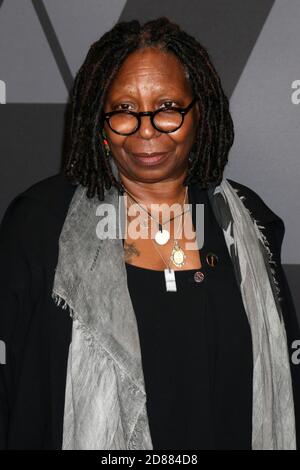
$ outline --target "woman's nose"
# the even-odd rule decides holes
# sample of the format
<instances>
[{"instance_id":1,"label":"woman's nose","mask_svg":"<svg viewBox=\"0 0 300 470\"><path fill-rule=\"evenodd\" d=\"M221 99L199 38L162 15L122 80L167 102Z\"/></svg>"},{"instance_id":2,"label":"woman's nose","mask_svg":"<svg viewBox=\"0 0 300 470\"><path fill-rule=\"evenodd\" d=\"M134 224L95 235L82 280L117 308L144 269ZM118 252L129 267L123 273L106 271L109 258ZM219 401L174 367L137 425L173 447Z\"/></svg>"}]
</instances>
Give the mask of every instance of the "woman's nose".
<instances>
[{"instance_id":1,"label":"woman's nose","mask_svg":"<svg viewBox=\"0 0 300 470\"><path fill-rule=\"evenodd\" d=\"M139 129L138 132L141 138L146 139L150 139L159 135L160 134L153 126L150 119L150 116L142 116L141 119L141 124Z\"/></svg>"}]
</instances>

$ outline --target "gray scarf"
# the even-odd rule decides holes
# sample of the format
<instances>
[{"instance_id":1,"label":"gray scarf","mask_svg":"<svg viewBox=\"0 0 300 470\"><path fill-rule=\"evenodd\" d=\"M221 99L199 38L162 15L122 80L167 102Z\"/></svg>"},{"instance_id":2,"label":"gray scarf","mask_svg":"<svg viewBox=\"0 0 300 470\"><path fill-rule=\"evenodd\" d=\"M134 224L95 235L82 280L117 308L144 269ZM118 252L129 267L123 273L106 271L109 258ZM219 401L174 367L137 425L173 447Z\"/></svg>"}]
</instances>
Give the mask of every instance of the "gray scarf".
<instances>
[{"instance_id":1,"label":"gray scarf","mask_svg":"<svg viewBox=\"0 0 300 470\"><path fill-rule=\"evenodd\" d=\"M153 449L146 408L146 396L137 323L128 288L125 262L123 256L123 242L117 227L117 239L99 239L96 234L96 227L99 220L96 210L100 203L97 198L87 199L85 187L77 186L59 238L59 257L56 269L52 297L57 304L68 310L73 319L72 340L69 350L65 399L63 438L63 449L91 449L128 450ZM220 185L209 191L210 202L224 234L251 329L253 346L253 395L252 450L279 449L284 450L296 449L295 419L292 386L286 334L278 297L278 288L270 265L271 255L267 241L253 218L232 186L224 179ZM113 204L118 214L119 206L119 194L113 186L106 194L104 203Z\"/></svg>"}]
</instances>

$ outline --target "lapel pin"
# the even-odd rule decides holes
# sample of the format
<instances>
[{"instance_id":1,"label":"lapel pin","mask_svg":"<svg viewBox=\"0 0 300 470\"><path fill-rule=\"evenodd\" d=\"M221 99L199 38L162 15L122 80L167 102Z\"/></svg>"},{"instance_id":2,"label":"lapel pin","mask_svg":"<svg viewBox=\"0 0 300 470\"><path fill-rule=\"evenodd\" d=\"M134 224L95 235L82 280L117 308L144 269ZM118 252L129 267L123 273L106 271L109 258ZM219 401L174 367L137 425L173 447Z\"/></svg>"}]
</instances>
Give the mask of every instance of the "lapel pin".
<instances>
[{"instance_id":1,"label":"lapel pin","mask_svg":"<svg viewBox=\"0 0 300 470\"><path fill-rule=\"evenodd\" d=\"M208 253L206 256L206 261L209 266L213 268L217 265L218 261L218 256L216 254L212 253Z\"/></svg>"},{"instance_id":2,"label":"lapel pin","mask_svg":"<svg viewBox=\"0 0 300 470\"><path fill-rule=\"evenodd\" d=\"M195 271L194 277L194 281L198 283L202 282L204 280L204 276L203 272L199 271L197 271L196 273Z\"/></svg>"}]
</instances>

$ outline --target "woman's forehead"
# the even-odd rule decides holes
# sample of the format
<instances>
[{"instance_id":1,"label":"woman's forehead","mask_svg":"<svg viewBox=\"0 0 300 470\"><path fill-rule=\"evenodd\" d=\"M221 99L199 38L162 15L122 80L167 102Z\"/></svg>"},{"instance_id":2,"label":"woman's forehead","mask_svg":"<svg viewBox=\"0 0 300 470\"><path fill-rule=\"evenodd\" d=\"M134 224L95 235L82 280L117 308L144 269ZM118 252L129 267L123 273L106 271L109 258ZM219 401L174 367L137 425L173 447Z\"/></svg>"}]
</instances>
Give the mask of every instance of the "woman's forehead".
<instances>
[{"instance_id":1,"label":"woman's forehead","mask_svg":"<svg viewBox=\"0 0 300 470\"><path fill-rule=\"evenodd\" d=\"M133 92L140 87L150 89L157 91L167 86L171 89L178 90L190 90L190 85L184 67L179 60L174 54L154 48L148 48L140 50L134 51L125 60L118 71L111 84L110 92L120 91L120 86L124 91Z\"/></svg>"}]
</instances>

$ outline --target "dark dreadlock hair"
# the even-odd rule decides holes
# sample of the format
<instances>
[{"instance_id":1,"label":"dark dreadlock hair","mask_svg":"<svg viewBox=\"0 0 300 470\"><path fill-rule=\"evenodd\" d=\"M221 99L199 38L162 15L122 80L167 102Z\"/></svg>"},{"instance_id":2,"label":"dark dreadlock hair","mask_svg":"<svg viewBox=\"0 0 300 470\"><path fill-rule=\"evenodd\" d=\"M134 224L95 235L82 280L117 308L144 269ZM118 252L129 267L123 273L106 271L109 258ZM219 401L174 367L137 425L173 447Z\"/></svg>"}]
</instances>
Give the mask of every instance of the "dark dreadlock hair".
<instances>
[{"instance_id":1,"label":"dark dreadlock hair","mask_svg":"<svg viewBox=\"0 0 300 470\"><path fill-rule=\"evenodd\" d=\"M108 190L113 185L122 193L121 184L116 180L104 147L101 131L103 125L102 112L105 101L105 96L109 86L124 60L135 50L147 47L156 47L176 55L183 65L188 76L194 93L199 99L200 109L200 117L195 141L191 151L193 157L183 185L198 181L204 189L211 183L221 183L223 171L228 159L228 154L234 140L234 128L229 109L229 102L222 88L220 80L207 51L199 42L164 16L141 25L137 20L118 23L91 46L86 57L75 78L67 109L67 121L63 152L64 156L63 171L68 180L73 183L87 186L87 198L93 198L96 192L100 201L104 201L104 188Z\"/></svg>"}]
</instances>

